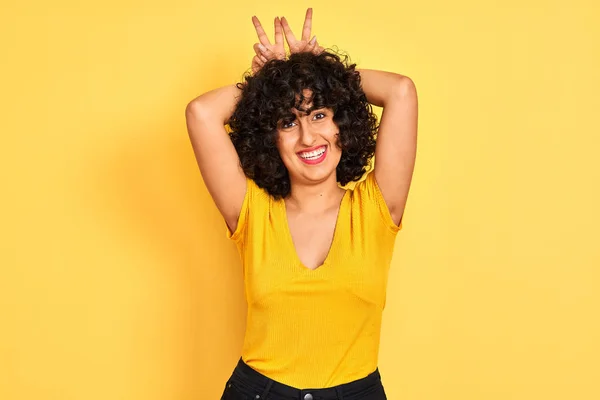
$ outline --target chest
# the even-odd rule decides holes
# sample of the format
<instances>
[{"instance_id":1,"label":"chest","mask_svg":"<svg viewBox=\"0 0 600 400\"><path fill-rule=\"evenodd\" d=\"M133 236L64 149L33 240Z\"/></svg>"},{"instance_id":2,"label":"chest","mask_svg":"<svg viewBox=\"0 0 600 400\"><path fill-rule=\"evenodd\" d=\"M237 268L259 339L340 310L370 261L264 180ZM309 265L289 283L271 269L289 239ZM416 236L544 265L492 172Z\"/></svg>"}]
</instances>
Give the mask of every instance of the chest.
<instances>
[{"instance_id":1,"label":"chest","mask_svg":"<svg viewBox=\"0 0 600 400\"><path fill-rule=\"evenodd\" d=\"M266 310L272 307L280 307L281 302L288 302L290 298L311 298L330 302L332 297L357 296L367 304L384 305L388 270L395 238L380 224L381 218L367 218L368 214L348 197L338 209L312 216L295 212L291 209L286 210L282 204L276 203L264 214L254 213L249 220L248 235L240 250L244 267L244 278L248 304L258 304Z\"/></svg>"},{"instance_id":2,"label":"chest","mask_svg":"<svg viewBox=\"0 0 600 400\"><path fill-rule=\"evenodd\" d=\"M325 262L330 252L333 245L338 217L338 210L334 210L318 215L309 215L296 213L292 211L287 214L287 218L289 233L293 245L293 249L297 257L304 267L313 270L322 266Z\"/></svg>"}]
</instances>

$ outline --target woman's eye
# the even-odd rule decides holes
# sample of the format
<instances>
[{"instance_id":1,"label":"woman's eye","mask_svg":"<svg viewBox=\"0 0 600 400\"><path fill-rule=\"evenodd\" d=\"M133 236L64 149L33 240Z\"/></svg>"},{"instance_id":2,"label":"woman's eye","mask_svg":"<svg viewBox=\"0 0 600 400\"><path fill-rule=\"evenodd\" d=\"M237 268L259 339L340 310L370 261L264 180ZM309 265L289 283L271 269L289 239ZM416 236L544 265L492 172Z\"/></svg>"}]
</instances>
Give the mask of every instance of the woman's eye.
<instances>
[{"instance_id":1,"label":"woman's eye","mask_svg":"<svg viewBox=\"0 0 600 400\"><path fill-rule=\"evenodd\" d=\"M315 117L320 116L322 117L318 118L316 119L321 119L325 117L325 114L323 113L319 113L315 114Z\"/></svg>"},{"instance_id":2,"label":"woman's eye","mask_svg":"<svg viewBox=\"0 0 600 400\"><path fill-rule=\"evenodd\" d=\"M283 128L288 128L292 126L290 125L294 122L293 121L286 123L285 121L282 125Z\"/></svg>"}]
</instances>

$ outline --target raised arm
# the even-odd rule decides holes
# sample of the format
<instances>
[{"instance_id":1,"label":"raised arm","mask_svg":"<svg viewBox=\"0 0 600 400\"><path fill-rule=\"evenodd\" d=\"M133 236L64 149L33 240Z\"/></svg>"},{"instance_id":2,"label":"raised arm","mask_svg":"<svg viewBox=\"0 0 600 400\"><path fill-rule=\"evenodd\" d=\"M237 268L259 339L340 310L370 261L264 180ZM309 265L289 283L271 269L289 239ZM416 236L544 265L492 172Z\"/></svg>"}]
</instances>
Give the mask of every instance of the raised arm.
<instances>
[{"instance_id":1,"label":"raised arm","mask_svg":"<svg viewBox=\"0 0 600 400\"><path fill-rule=\"evenodd\" d=\"M208 92L191 101L187 106L185 111L187 128L195 156L203 178L209 192L231 231L235 231L246 191L246 180L235 148L224 127L232 114L241 91L234 85L228 85Z\"/></svg>"},{"instance_id":2,"label":"raised arm","mask_svg":"<svg viewBox=\"0 0 600 400\"><path fill-rule=\"evenodd\" d=\"M359 69L363 89L370 103L383 108L376 144L375 161L375 177L394 221L398 225L402 218L406 204L415 164L417 143L418 103L416 88L412 80L405 76L389 72L365 69Z\"/></svg>"},{"instance_id":3,"label":"raised arm","mask_svg":"<svg viewBox=\"0 0 600 400\"><path fill-rule=\"evenodd\" d=\"M247 188L245 175L241 167L239 157L231 140L224 127L231 117L242 91L235 85L228 85L208 92L198 97L189 103L186 109L186 120L189 136L191 140L197 162L206 185L217 207L223 216L231 232L235 231ZM281 23L278 17L274 19L275 37L275 42L271 44L257 17L253 15L252 20L260 42L254 45L254 49L257 54L252 61L252 73L257 73L268 59L272 58L285 59L285 53ZM263 51L269 53L266 57L262 55Z\"/></svg>"}]
</instances>

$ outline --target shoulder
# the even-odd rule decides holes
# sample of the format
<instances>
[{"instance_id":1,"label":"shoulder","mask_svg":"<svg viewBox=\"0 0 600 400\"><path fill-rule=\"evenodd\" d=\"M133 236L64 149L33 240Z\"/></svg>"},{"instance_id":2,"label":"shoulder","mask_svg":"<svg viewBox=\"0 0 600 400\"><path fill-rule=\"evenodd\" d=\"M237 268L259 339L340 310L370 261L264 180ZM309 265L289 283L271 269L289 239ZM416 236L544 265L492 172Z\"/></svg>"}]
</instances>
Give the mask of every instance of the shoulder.
<instances>
[{"instance_id":1,"label":"shoulder","mask_svg":"<svg viewBox=\"0 0 600 400\"><path fill-rule=\"evenodd\" d=\"M262 219L263 216L268 214L273 204L273 198L266 190L258 186L254 180L246 176L246 190L239 216L238 216L236 229L233 232L227 228L226 234L228 238L237 241L242 238L245 231L252 218Z\"/></svg>"},{"instance_id":2,"label":"shoulder","mask_svg":"<svg viewBox=\"0 0 600 400\"><path fill-rule=\"evenodd\" d=\"M363 179L356 183L354 187L351 189L354 202L361 213L369 214L376 218L380 218L385 226L394 233L396 233L402 229L402 220L398 226L393 221L391 214L380 189L373 171L369 171Z\"/></svg>"}]
</instances>

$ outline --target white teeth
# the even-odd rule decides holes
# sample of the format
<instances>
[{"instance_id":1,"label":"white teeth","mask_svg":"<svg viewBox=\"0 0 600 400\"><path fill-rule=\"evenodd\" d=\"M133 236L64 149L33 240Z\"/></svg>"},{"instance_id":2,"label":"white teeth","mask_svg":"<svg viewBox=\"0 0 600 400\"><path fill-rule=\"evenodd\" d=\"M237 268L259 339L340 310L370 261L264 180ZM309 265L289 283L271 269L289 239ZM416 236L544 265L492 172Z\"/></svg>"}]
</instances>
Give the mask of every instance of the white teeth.
<instances>
[{"instance_id":1,"label":"white teeth","mask_svg":"<svg viewBox=\"0 0 600 400\"><path fill-rule=\"evenodd\" d=\"M310 152L300 153L300 157L306 159L314 159L318 158L324 153L325 149L325 147L323 147L318 150L312 151Z\"/></svg>"}]
</instances>

